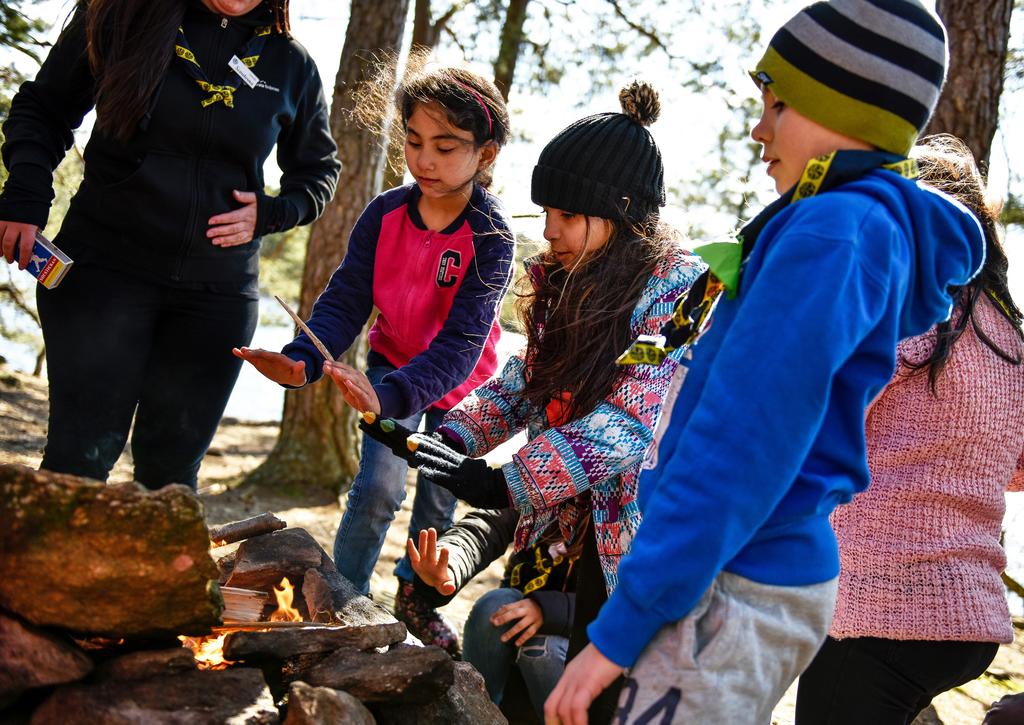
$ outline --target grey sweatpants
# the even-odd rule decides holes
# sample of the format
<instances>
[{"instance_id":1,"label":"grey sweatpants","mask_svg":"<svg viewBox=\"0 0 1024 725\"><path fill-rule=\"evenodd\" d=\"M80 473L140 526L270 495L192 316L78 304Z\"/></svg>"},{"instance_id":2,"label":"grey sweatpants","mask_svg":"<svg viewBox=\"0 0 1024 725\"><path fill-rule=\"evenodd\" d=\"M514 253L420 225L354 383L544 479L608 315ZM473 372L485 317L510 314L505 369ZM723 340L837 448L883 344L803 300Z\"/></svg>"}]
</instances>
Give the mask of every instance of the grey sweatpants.
<instances>
[{"instance_id":1,"label":"grey sweatpants","mask_svg":"<svg viewBox=\"0 0 1024 725\"><path fill-rule=\"evenodd\" d=\"M673 722L694 725L738 725L770 723L771 712L788 687L810 663L826 637L834 610L838 579L814 585L787 587L762 584L722 571L687 617L661 628L629 673L621 693L615 725L668 725Z\"/></svg>"}]
</instances>

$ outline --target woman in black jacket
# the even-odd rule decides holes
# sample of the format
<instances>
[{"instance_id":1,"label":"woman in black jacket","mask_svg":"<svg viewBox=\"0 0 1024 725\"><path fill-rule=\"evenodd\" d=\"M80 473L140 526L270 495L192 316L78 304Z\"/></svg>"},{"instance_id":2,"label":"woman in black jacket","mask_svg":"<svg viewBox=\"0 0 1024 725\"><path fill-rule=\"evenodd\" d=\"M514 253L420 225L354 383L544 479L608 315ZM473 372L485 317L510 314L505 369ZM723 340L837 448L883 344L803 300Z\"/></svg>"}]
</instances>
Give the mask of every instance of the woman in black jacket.
<instances>
[{"instance_id":1,"label":"woman in black jacket","mask_svg":"<svg viewBox=\"0 0 1024 725\"><path fill-rule=\"evenodd\" d=\"M73 131L94 105L98 119L84 153L86 172L55 241L75 262L57 289L38 288L37 301L46 348L50 393L49 432L41 468L104 480L124 447L134 417L132 444L136 479L153 489L174 481L195 486L199 465L220 419L241 364L230 349L249 344L257 322L258 251L261 235L314 221L333 195L339 169L321 82L310 55L289 35L288 0L82 0L36 77L19 89L4 127L3 160L10 175L0 199L0 242L5 259L25 268L36 230L44 227L53 195L51 174L73 142ZM282 175L279 195L265 195L262 166L275 145Z\"/></svg>"}]
</instances>

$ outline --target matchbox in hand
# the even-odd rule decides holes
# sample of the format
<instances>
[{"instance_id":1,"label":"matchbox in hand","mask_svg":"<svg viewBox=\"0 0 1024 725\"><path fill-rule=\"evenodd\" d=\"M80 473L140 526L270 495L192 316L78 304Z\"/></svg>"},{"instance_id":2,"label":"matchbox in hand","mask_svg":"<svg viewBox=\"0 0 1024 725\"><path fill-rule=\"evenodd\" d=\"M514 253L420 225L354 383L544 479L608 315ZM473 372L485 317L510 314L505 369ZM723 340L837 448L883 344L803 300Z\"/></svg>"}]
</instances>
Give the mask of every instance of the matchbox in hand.
<instances>
[{"instance_id":1,"label":"matchbox in hand","mask_svg":"<svg viewBox=\"0 0 1024 725\"><path fill-rule=\"evenodd\" d=\"M73 264L73 260L37 230L35 237L35 243L32 250L32 256L26 268L45 288L52 289L58 285ZM18 263L19 247L15 246L14 261Z\"/></svg>"}]
</instances>

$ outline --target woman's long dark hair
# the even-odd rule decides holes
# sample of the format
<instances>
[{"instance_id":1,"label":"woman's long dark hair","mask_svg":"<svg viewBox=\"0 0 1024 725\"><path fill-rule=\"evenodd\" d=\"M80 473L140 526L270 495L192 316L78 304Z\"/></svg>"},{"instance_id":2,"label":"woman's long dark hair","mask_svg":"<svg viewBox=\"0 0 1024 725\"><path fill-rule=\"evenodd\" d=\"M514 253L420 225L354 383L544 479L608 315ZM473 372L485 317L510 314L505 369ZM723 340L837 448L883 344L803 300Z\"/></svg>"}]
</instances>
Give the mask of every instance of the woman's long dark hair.
<instances>
[{"instance_id":1,"label":"woman's long dark hair","mask_svg":"<svg viewBox=\"0 0 1024 725\"><path fill-rule=\"evenodd\" d=\"M130 139L145 115L174 55L174 41L185 14L188 0L78 0L86 5L86 31L89 61L95 80L95 92L98 126L121 142ZM288 0L263 0L272 8L277 32L289 33Z\"/></svg>"},{"instance_id":2,"label":"woman's long dark hair","mask_svg":"<svg viewBox=\"0 0 1024 725\"><path fill-rule=\"evenodd\" d=\"M957 291L953 320L941 323L937 326L935 347L928 358L920 362L900 361L914 371L928 371L930 389L935 393L938 379L949 358L953 347L970 324L979 339L997 356L1014 366L1022 364L1020 351L1014 353L1002 349L982 330L974 314L979 298L986 294L1023 340L1021 327L1024 316L1011 297L1007 282L1008 261L1001 245L997 229L998 208L987 200L985 182L968 147L960 139L948 134L939 134L922 139L914 154L920 168L920 180L956 199L975 214L982 226L986 245L985 265L971 282Z\"/></svg>"},{"instance_id":3,"label":"woman's long dark hair","mask_svg":"<svg viewBox=\"0 0 1024 725\"><path fill-rule=\"evenodd\" d=\"M567 421L590 413L610 392L621 370L614 361L632 342L631 315L657 263L671 252L676 242L676 233L653 215L640 225L629 224L625 219L612 220L612 233L606 245L568 271L552 256L544 258L541 279L523 281L524 290L519 293L518 308L527 337L527 376L524 395L533 406L543 409L554 399L567 400L568 408L562 410ZM588 236L592 233L588 218Z\"/></svg>"}]
</instances>

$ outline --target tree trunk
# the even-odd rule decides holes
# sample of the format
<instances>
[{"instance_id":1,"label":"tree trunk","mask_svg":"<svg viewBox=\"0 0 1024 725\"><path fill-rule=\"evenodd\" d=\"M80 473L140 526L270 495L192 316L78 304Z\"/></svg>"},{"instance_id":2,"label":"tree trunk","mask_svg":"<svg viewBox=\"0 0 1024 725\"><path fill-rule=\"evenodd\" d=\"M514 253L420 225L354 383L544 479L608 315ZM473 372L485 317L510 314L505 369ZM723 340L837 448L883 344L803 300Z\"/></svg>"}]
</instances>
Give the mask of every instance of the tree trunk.
<instances>
[{"instance_id":1,"label":"tree trunk","mask_svg":"<svg viewBox=\"0 0 1024 725\"><path fill-rule=\"evenodd\" d=\"M337 193L311 231L303 274L299 315L308 319L314 301L346 254L349 234L360 213L380 190L382 155L381 145L372 132L352 122L349 114L354 107L354 90L375 73L374 54L399 52L408 11L408 0L352 0L350 16L334 90L331 112L331 128L343 165ZM280 437L267 460L248 479L255 484L296 491L320 488L336 492L353 478L358 467L357 413L345 404L330 381L323 382L286 394ZM350 347L341 360L361 368L366 349L365 334Z\"/></svg>"},{"instance_id":2,"label":"tree trunk","mask_svg":"<svg viewBox=\"0 0 1024 725\"><path fill-rule=\"evenodd\" d=\"M934 115L926 129L926 133L950 133L963 139L979 161L987 167L992 142L998 122L1000 97L1003 89L1003 74L1007 53L1013 0L937 0L937 10L947 28L950 48L950 61L947 81Z\"/></svg>"},{"instance_id":3,"label":"tree trunk","mask_svg":"<svg viewBox=\"0 0 1024 725\"><path fill-rule=\"evenodd\" d=\"M494 81L506 102L508 101L522 42L524 38L524 26L527 15L527 8L529 0L510 0L500 37L499 52L494 64Z\"/></svg>"}]
</instances>

